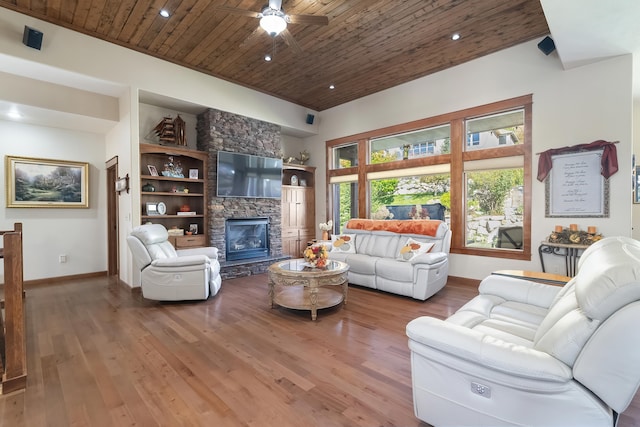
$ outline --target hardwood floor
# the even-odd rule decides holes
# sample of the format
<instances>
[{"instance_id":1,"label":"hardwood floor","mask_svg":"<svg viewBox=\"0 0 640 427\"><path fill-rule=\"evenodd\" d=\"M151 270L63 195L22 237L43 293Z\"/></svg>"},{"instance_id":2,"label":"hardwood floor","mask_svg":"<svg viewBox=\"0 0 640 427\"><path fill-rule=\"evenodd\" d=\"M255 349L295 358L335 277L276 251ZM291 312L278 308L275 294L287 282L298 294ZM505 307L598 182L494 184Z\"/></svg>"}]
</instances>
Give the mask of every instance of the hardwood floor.
<instances>
[{"instance_id":1,"label":"hardwood floor","mask_svg":"<svg viewBox=\"0 0 640 427\"><path fill-rule=\"evenodd\" d=\"M26 288L28 368L28 389L0 397L0 425L5 426L192 426L426 426L413 416L409 354L404 328L411 319L423 315L447 317L478 292L475 287L452 281L439 293L425 302L351 286L347 306L319 311L317 322L310 321L309 312L269 308L266 274L224 281L220 294L204 302L164 303L149 301L104 277ZM637 396L619 422L620 427L639 425L640 401Z\"/></svg>"}]
</instances>

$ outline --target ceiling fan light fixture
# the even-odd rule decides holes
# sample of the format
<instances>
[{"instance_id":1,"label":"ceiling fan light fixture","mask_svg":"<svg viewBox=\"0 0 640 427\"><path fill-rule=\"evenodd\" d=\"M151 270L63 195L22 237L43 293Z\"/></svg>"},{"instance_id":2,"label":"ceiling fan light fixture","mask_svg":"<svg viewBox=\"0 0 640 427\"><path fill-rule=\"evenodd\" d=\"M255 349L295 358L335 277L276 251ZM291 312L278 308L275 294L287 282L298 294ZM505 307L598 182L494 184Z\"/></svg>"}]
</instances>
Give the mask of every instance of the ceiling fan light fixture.
<instances>
[{"instance_id":1,"label":"ceiling fan light fixture","mask_svg":"<svg viewBox=\"0 0 640 427\"><path fill-rule=\"evenodd\" d=\"M282 31L286 29L287 25L285 18L276 12L277 13L271 14L265 14L263 11L263 16L260 20L260 25L270 36L274 37L281 33Z\"/></svg>"}]
</instances>

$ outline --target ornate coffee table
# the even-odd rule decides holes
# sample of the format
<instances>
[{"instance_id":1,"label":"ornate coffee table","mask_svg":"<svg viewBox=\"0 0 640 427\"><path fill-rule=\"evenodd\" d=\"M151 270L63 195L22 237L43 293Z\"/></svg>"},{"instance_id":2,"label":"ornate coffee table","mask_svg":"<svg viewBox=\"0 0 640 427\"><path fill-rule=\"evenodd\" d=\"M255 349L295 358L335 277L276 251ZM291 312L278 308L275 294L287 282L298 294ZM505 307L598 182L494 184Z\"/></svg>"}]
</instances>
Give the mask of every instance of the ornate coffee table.
<instances>
[{"instance_id":1,"label":"ornate coffee table","mask_svg":"<svg viewBox=\"0 0 640 427\"><path fill-rule=\"evenodd\" d=\"M272 308L279 306L292 309L310 310L312 320L316 320L318 309L333 307L341 303L347 304L348 283L347 274L349 267L345 262L330 260L325 268L311 268L302 258L275 263L268 268L269 282L269 297ZM331 289L332 286L342 286L341 292Z\"/></svg>"}]
</instances>

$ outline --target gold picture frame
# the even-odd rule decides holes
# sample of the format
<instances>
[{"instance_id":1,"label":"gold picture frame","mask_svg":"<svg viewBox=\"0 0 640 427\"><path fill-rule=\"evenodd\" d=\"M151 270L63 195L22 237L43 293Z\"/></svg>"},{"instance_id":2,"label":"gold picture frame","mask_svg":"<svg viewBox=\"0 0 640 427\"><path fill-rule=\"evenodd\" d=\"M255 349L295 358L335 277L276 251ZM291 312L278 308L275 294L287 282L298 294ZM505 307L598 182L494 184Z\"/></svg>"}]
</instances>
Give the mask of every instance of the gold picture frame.
<instances>
[{"instance_id":1,"label":"gold picture frame","mask_svg":"<svg viewBox=\"0 0 640 427\"><path fill-rule=\"evenodd\" d=\"M6 207L11 208L89 208L89 163L70 161L10 156L6 156L5 161Z\"/></svg>"}]
</instances>

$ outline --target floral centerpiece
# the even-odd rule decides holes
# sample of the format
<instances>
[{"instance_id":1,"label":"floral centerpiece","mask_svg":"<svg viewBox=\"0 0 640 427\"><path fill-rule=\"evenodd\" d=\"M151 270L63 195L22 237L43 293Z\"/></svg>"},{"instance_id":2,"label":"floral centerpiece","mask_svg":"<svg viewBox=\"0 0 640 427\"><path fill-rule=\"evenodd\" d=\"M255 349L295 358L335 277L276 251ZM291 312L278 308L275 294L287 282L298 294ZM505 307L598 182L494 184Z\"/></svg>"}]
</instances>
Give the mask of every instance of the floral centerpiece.
<instances>
[{"instance_id":1,"label":"floral centerpiece","mask_svg":"<svg viewBox=\"0 0 640 427\"><path fill-rule=\"evenodd\" d=\"M333 227L333 222L334 221L330 220L325 223L320 223L319 226L320 230L322 230L322 239L325 240L329 240L329 233Z\"/></svg>"},{"instance_id":2,"label":"floral centerpiece","mask_svg":"<svg viewBox=\"0 0 640 427\"><path fill-rule=\"evenodd\" d=\"M303 255L305 260L311 267L318 268L325 268L328 260L328 251L324 245L320 244L321 245L313 245L309 246L304 250Z\"/></svg>"}]
</instances>

